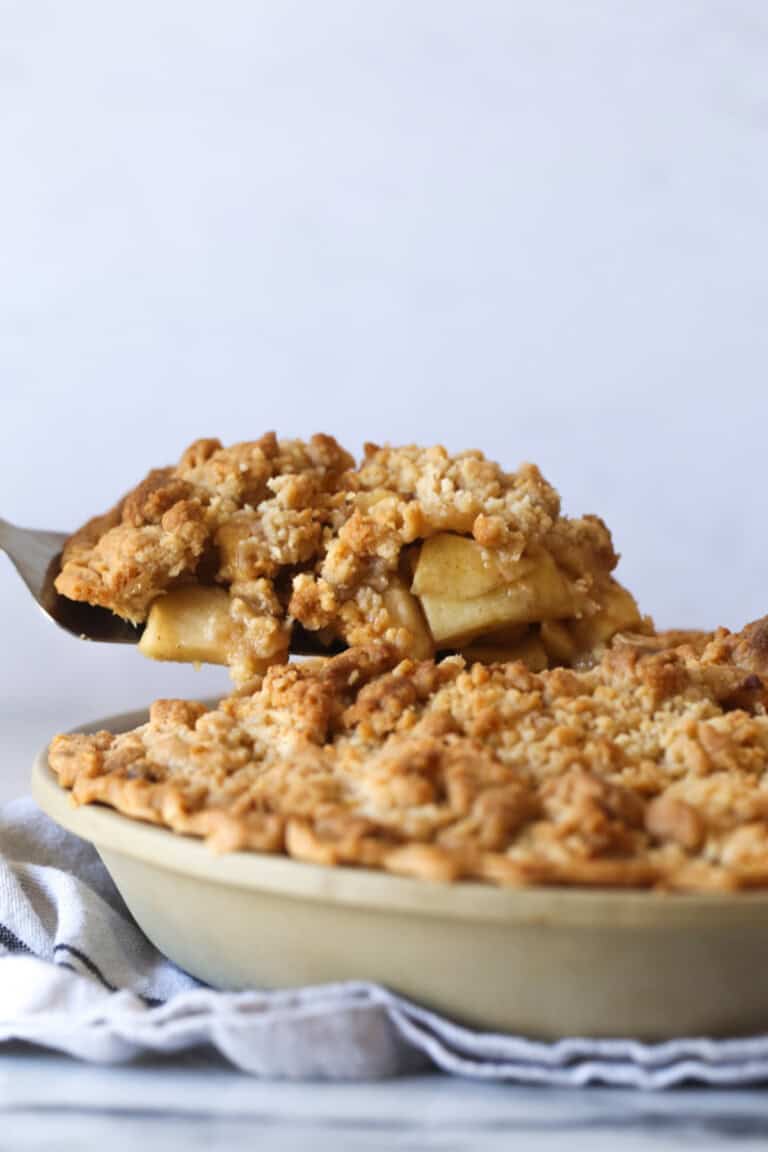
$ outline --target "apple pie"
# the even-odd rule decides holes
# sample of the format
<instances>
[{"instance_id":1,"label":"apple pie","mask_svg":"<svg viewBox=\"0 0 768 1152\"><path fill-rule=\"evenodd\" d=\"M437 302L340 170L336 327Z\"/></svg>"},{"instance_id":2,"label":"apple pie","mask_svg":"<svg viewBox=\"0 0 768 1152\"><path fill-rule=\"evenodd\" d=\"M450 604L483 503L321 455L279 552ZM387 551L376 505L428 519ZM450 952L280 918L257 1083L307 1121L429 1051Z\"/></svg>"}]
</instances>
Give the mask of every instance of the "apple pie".
<instances>
[{"instance_id":1,"label":"apple pie","mask_svg":"<svg viewBox=\"0 0 768 1152\"><path fill-rule=\"evenodd\" d=\"M60 595L106 608L144 628L139 648L154 658L227 663L240 684L297 650L330 651L384 641L401 655L422 659L440 652L462 652L471 660L522 659L532 670L591 662L618 631L649 629L631 595L612 576L617 560L607 527L595 516L572 519L561 514L558 495L533 464L508 473L476 451L451 455L443 448L367 446L360 465L331 437L318 435L308 441L279 440L272 434L224 449L217 440L197 440L175 466L154 470L111 511L90 521L66 543L56 586Z\"/></svg>"},{"instance_id":2,"label":"apple pie","mask_svg":"<svg viewBox=\"0 0 768 1152\"><path fill-rule=\"evenodd\" d=\"M298 860L327 865L356 865L439 881L465 879L509 886L536 884L597 885L697 890L768 887L768 617L741 632L669 637L617 637L592 668L532 671L521 662L470 665L461 655L415 661L385 642L350 649L334 657L276 666L211 709L178 699L155 702L148 723L130 732L59 735L50 749L50 764L77 803L103 802L126 815L208 840L215 849L288 854Z\"/></svg>"}]
</instances>

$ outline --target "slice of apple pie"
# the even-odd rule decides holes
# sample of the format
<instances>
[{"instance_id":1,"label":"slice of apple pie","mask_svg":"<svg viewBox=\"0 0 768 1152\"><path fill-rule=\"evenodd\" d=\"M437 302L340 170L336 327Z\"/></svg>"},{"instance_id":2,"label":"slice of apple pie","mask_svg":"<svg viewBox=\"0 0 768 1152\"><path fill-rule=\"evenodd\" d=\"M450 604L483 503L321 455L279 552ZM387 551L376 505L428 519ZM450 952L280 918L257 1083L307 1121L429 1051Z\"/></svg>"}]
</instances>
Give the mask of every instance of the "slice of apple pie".
<instances>
[{"instance_id":1,"label":"slice of apple pie","mask_svg":"<svg viewBox=\"0 0 768 1152\"><path fill-rule=\"evenodd\" d=\"M360 465L332 438L318 434L305 442L268 436L224 449L217 440L199 440L186 451L177 466L153 471L111 511L90 521L66 543L56 587L61 595L107 608L144 627L140 648L154 658L225 663L240 682L307 646L327 652L381 640L418 659L443 651L460 651L477 660L522 658L533 669L555 664L576 665L593 659L616 632L647 628L631 595L611 575L617 561L608 530L598 517L571 519L561 515L558 495L532 464L510 474L475 451L451 456L444 448L367 446Z\"/></svg>"},{"instance_id":2,"label":"slice of apple pie","mask_svg":"<svg viewBox=\"0 0 768 1152\"><path fill-rule=\"evenodd\" d=\"M129 732L59 735L50 747L49 763L77 803L105 802L126 815L207 839L215 849L284 852L298 859L328 865L361 865L441 881L465 878L505 885L550 884L662 887L686 889L768 886L768 618L733 636L725 630L666 649L659 638L617 638L593 668L531 671L520 662L469 666L460 655L437 661L402 660L394 647L381 642L320 659L275 667L210 711L200 704L168 699L153 704L148 724Z\"/></svg>"}]
</instances>

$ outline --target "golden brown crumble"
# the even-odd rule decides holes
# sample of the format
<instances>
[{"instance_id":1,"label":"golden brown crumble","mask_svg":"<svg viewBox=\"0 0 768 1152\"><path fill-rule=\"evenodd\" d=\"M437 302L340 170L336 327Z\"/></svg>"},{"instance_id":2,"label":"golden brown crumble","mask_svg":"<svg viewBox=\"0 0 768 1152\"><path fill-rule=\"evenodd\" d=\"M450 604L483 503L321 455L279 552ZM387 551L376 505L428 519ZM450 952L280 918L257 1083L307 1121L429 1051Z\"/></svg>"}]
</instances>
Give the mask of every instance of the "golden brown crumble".
<instances>
[{"instance_id":1,"label":"golden brown crumble","mask_svg":"<svg viewBox=\"0 0 768 1152\"><path fill-rule=\"evenodd\" d=\"M622 636L590 669L533 672L520 662L470 666L458 655L437 662L402 659L393 646L378 644L348 650L335 657L274 667L210 711L195 702L157 701L148 724L126 734L60 735L52 744L49 762L77 803L106 802L127 815L207 839L215 849L284 853L309 862L365 866L442 881L468 879L512 886L536 884L599 885L677 889L734 889L768 885L768 618L737 633L672 634L673 648L656 638Z\"/></svg>"},{"instance_id":2,"label":"golden brown crumble","mask_svg":"<svg viewBox=\"0 0 768 1152\"><path fill-rule=\"evenodd\" d=\"M480 637L492 650L470 652L472 658L519 655L533 667L587 660L619 630L645 627L632 598L610 575L617 561L606 525L594 516L571 520L561 515L558 495L532 464L510 473L475 451L451 455L443 448L367 446L360 466L333 438L317 434L308 441L278 440L272 432L259 440L223 448L218 440L197 440L174 467L155 470L110 512L89 522L67 542L56 587L66 597L105 607L134 622L144 622L159 598L184 585L224 586L229 591L228 660L239 682L287 656L296 624L322 648L385 641L412 657L465 648ZM503 588L482 587L480 624L450 634L451 617L466 609L467 587L458 587L456 601L445 600L446 588L430 589L418 600L410 590L423 541L451 540L457 536L476 543L480 563L519 590L523 628L502 627L508 607ZM437 558L431 569L433 583L442 562ZM481 620L500 620L496 633Z\"/></svg>"}]
</instances>

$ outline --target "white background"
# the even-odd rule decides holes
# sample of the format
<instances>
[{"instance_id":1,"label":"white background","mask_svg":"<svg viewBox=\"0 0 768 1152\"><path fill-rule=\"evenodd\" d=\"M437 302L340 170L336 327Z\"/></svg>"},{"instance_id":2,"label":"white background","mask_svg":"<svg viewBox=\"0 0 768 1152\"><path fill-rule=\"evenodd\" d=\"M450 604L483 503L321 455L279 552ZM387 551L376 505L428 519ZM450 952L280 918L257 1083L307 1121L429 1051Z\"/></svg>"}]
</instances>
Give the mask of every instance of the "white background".
<instances>
[{"instance_id":1,"label":"white background","mask_svg":"<svg viewBox=\"0 0 768 1152\"><path fill-rule=\"evenodd\" d=\"M171 461L198 434L247 440L272 427L289 436L327 429L356 450L365 439L443 441L452 448L479 447L510 466L535 459L562 492L566 510L603 514L624 557L619 573L661 625L737 625L768 610L766 575L768 292L768 5L761 0L389 0L49 2L0 0L0 454L2 515L28 525L70 528L110 502L150 466ZM9 768L23 773L30 746L50 730L163 694L212 692L227 684L224 672L148 665L132 650L85 645L60 635L35 613L8 564L0 561L3 652L0 674Z\"/></svg>"}]
</instances>

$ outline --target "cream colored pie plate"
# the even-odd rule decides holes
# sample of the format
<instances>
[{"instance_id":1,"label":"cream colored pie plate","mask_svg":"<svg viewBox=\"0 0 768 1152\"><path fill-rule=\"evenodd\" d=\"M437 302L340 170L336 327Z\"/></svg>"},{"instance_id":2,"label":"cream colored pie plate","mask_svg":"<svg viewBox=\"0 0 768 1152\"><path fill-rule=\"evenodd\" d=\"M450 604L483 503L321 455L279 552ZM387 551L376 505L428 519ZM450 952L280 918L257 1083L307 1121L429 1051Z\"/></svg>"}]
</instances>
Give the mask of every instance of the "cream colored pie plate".
<instances>
[{"instance_id":1,"label":"cream colored pie plate","mask_svg":"<svg viewBox=\"0 0 768 1152\"><path fill-rule=\"evenodd\" d=\"M480 1028L545 1037L571 1035L662 1037L754 1033L768 1030L768 893L669 895L651 892L538 888L518 891L471 883L443 885L361 869L320 867L279 856L243 853L216 856L201 842L128 818L102 805L75 807L52 773L45 748L33 764L32 791L39 805L59 824L95 845L137 922L158 948L191 974L222 988L284 987L350 979L379 982L432 1008ZM102 719L77 730L126 730L146 721L146 713L136 712Z\"/></svg>"}]
</instances>

